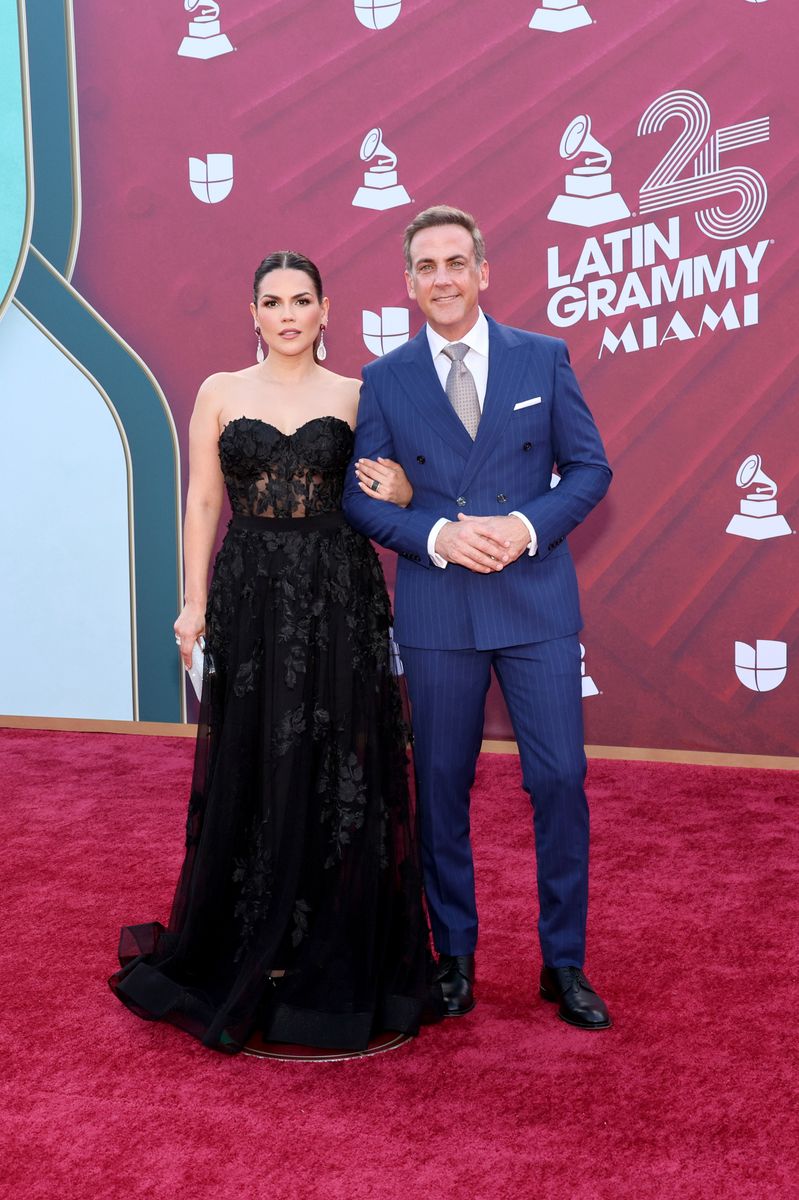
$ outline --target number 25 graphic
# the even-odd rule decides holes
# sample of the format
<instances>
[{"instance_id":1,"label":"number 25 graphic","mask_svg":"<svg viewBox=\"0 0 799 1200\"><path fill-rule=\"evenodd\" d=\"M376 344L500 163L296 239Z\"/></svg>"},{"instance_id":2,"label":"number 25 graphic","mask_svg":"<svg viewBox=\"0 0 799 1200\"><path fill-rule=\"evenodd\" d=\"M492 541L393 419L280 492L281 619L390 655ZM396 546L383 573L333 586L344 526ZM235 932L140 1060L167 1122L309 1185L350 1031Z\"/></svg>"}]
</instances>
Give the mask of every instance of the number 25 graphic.
<instances>
[{"instance_id":1,"label":"number 25 graphic","mask_svg":"<svg viewBox=\"0 0 799 1200\"><path fill-rule=\"evenodd\" d=\"M765 211L768 195L766 182L758 172L748 167L720 167L722 153L769 140L770 120L764 117L716 130L708 140L710 125L710 109L703 97L688 89L665 93L650 105L640 119L638 136L660 131L671 118L678 118L683 124L683 130L656 168L639 189L639 209L641 213L657 211L698 201L713 201L725 196L737 196L739 201L738 207L729 214L716 204L695 212L696 221L702 231L713 239L724 240L739 236L753 227ZM680 178L680 174L693 158L693 175Z\"/></svg>"}]
</instances>

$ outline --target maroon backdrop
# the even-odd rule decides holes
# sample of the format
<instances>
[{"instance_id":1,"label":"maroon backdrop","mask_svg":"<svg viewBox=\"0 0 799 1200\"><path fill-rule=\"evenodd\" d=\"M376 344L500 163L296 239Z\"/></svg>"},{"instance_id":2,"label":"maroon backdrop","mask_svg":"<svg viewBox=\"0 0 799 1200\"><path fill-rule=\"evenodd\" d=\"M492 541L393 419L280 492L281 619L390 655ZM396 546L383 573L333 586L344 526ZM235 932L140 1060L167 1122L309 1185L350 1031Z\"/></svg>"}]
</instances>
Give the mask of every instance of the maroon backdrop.
<instances>
[{"instance_id":1,"label":"maroon backdrop","mask_svg":"<svg viewBox=\"0 0 799 1200\"><path fill-rule=\"evenodd\" d=\"M75 12L84 211L76 285L147 361L170 399L184 448L194 393L205 375L251 362L255 346L247 306L253 267L269 249L298 247L319 262L332 303L328 366L355 375L370 356L362 336L362 310L410 306L402 282L401 231L415 209L446 200L475 212L486 236L492 276L484 307L501 321L565 337L616 474L608 499L570 539L582 585L586 671L599 691L585 700L588 741L601 744L797 754L797 542L763 517L776 508L785 531L799 522L794 314L797 304L796 9L771 0L586 1L585 9L549 10L557 20L579 13L586 24L560 32L529 26L538 0L407 0L375 9L379 30L365 27L351 0L220 0L219 25L235 50L205 60L177 53L191 21L180 0L138 7L109 0L83 0ZM359 158L361 142L378 125L411 201L382 211L351 203L370 166ZM234 187L220 203L203 203L189 187L188 158L232 154ZM755 453L779 490L771 505L756 501L740 537L725 528L757 483L735 485L740 464ZM773 641L772 674L735 674L735 642ZM577 129L559 155L563 132L584 113L601 148L580 146ZM509 736L506 713L492 693L486 733ZM370 20L370 0L358 0L362 19ZM561 220L548 217L558 195Z\"/></svg>"}]
</instances>

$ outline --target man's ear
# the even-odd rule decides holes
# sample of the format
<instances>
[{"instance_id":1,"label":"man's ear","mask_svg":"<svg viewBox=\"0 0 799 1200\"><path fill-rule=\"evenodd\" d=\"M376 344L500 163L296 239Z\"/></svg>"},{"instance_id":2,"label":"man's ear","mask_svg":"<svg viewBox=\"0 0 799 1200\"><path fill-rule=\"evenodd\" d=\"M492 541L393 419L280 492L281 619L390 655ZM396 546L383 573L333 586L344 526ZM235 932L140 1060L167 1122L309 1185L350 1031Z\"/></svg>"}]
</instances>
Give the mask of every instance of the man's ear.
<instances>
[{"instance_id":1,"label":"man's ear","mask_svg":"<svg viewBox=\"0 0 799 1200\"><path fill-rule=\"evenodd\" d=\"M404 275L408 296L412 299L416 298L412 274L405 270Z\"/></svg>"}]
</instances>

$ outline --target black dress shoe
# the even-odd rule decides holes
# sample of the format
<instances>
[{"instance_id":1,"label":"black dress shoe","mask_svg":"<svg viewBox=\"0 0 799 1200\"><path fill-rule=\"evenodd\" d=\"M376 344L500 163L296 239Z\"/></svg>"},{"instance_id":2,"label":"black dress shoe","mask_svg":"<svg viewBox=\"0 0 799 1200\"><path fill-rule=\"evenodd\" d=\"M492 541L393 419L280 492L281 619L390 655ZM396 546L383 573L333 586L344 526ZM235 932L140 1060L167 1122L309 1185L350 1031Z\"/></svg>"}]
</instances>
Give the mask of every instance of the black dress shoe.
<instances>
[{"instance_id":1,"label":"black dress shoe","mask_svg":"<svg viewBox=\"0 0 799 1200\"><path fill-rule=\"evenodd\" d=\"M436 981L440 985L443 996L446 1016L463 1016L476 1006L473 991L475 973L474 954L455 956L440 953Z\"/></svg>"},{"instance_id":2,"label":"black dress shoe","mask_svg":"<svg viewBox=\"0 0 799 1200\"><path fill-rule=\"evenodd\" d=\"M540 982L540 995L545 999L559 1004L558 1016L564 1021L579 1028L593 1030L606 1029L612 1027L612 1020L604 1002L595 991L580 968L571 966L558 968L551 968L544 966L541 971Z\"/></svg>"}]
</instances>

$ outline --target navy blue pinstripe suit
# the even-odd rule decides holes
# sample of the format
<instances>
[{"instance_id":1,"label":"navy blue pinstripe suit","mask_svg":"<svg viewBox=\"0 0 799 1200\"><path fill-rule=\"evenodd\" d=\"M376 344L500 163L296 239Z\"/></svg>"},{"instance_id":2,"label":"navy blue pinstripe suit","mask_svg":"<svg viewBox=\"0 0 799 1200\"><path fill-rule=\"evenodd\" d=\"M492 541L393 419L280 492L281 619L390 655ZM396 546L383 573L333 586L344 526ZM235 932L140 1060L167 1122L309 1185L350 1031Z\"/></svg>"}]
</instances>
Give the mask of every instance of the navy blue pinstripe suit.
<instances>
[{"instance_id":1,"label":"navy blue pinstripe suit","mask_svg":"<svg viewBox=\"0 0 799 1200\"><path fill-rule=\"evenodd\" d=\"M415 490L408 509L366 497L349 470L343 505L350 524L399 555L395 600L395 636L400 646L411 698L426 887L435 942L440 953L471 954L476 944L477 922L469 825L469 794L482 735L485 697L493 665L505 696L520 751L524 784L533 801L540 913L539 937L547 966L583 966L588 876L588 816L583 785L585 775L578 634L581 624L576 576L565 538L602 498L612 478L600 437L572 371L563 341L503 326L489 318L489 374L481 421L474 443L456 415L436 375L424 327L414 339L364 368L354 458L392 458L403 466ZM498 573L483 575L451 563L443 570L430 563L426 545L431 528L440 517L504 515L521 511L535 528L539 548L534 556L525 554ZM559 486L549 488L553 463L562 475Z\"/></svg>"}]
</instances>

